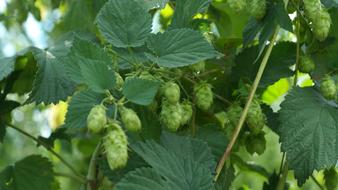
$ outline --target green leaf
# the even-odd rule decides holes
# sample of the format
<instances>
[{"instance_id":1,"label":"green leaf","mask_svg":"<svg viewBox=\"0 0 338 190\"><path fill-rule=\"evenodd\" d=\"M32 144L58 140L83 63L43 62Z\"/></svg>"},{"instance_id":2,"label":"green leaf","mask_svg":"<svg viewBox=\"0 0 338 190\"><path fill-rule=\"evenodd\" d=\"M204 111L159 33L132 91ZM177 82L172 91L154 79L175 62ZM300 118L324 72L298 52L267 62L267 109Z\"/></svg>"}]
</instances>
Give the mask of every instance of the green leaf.
<instances>
[{"instance_id":1,"label":"green leaf","mask_svg":"<svg viewBox=\"0 0 338 190\"><path fill-rule=\"evenodd\" d=\"M75 84L71 81L69 79L67 75L64 71L65 66L63 60L60 58L67 54L69 50L66 44L62 44L62 45L49 48L50 49L44 50L36 49L33 54L38 63L38 70L34 82L32 91L29 98L28 102L36 102L37 104L42 103L48 104L53 103L57 103L61 100L66 100L68 96L74 92L75 88Z\"/></svg>"},{"instance_id":2,"label":"green leaf","mask_svg":"<svg viewBox=\"0 0 338 190\"><path fill-rule=\"evenodd\" d=\"M10 57L0 58L0 81L6 77L13 71L14 71L14 67L16 58L16 56L14 57Z\"/></svg>"},{"instance_id":3,"label":"green leaf","mask_svg":"<svg viewBox=\"0 0 338 190\"><path fill-rule=\"evenodd\" d=\"M171 25L170 24L170 29L182 28L186 28L191 27L191 23L193 19L193 17L197 14L205 11L208 7L211 1L212 0L176 0L176 5L174 14Z\"/></svg>"},{"instance_id":4,"label":"green leaf","mask_svg":"<svg viewBox=\"0 0 338 190\"><path fill-rule=\"evenodd\" d=\"M100 104L104 97L104 96L105 95L94 92L87 90L88 91L83 91L76 94L72 97L66 116L65 123L65 127L72 128L81 128L86 127L87 117L92 107L96 105Z\"/></svg>"},{"instance_id":5,"label":"green leaf","mask_svg":"<svg viewBox=\"0 0 338 190\"><path fill-rule=\"evenodd\" d=\"M45 158L38 155L33 155L25 158L20 161L16 162L14 166L8 167L0 173L0 185L1 189L8 190L26 190L30 189L39 190L51 190L51 186L53 181L53 173L52 164Z\"/></svg>"},{"instance_id":6,"label":"green leaf","mask_svg":"<svg viewBox=\"0 0 338 190\"><path fill-rule=\"evenodd\" d=\"M147 37L151 31L151 26L152 20L150 15L141 3L134 0L109 0L103 7L96 18L96 22L98 27L102 34L107 40L111 44L116 47L137 47L143 45ZM132 8L134 11L126 11Z\"/></svg>"},{"instance_id":7,"label":"green leaf","mask_svg":"<svg viewBox=\"0 0 338 190\"><path fill-rule=\"evenodd\" d=\"M213 58L219 55L214 49L204 38L199 32L189 29L176 29L159 34L153 35L149 37L146 43L148 47L154 54L146 54L149 59L154 62L161 66L166 67L172 68L185 66L194 64L204 60Z\"/></svg>"},{"instance_id":8,"label":"green leaf","mask_svg":"<svg viewBox=\"0 0 338 190\"><path fill-rule=\"evenodd\" d=\"M164 8L169 0L135 0L141 3L143 3L147 10L156 9L154 8L159 9L160 9Z\"/></svg>"},{"instance_id":9,"label":"green leaf","mask_svg":"<svg viewBox=\"0 0 338 190\"><path fill-rule=\"evenodd\" d=\"M9 100L3 100L5 101L0 101L1 106L0 109L0 115L3 115L9 113L13 110L21 105L20 103L15 101Z\"/></svg>"},{"instance_id":10,"label":"green leaf","mask_svg":"<svg viewBox=\"0 0 338 190\"><path fill-rule=\"evenodd\" d=\"M280 123L279 133L283 151L287 153L287 159L290 166L294 171L299 185L302 185L314 170L319 170L336 164L338 156L338 109L329 105L319 93L312 88L294 88L286 97L285 101L282 103L279 118Z\"/></svg>"},{"instance_id":11,"label":"green leaf","mask_svg":"<svg viewBox=\"0 0 338 190\"><path fill-rule=\"evenodd\" d=\"M80 65L82 77L83 77L84 81L88 86L89 88L95 92L102 93L106 90L112 89L115 85L115 75L113 70L109 69L105 63L101 61L93 61L86 59L82 59L83 64Z\"/></svg>"},{"instance_id":12,"label":"green leaf","mask_svg":"<svg viewBox=\"0 0 338 190\"><path fill-rule=\"evenodd\" d=\"M57 130L52 133L51 134L48 138L47 138L40 136L38 137L39 141L43 142L44 144L51 148L54 148L54 144L56 140L64 140L69 142L71 141L71 137L66 132L66 128L58 128ZM40 145L42 144L37 144Z\"/></svg>"},{"instance_id":13,"label":"green leaf","mask_svg":"<svg viewBox=\"0 0 338 190\"><path fill-rule=\"evenodd\" d=\"M160 190L170 190L178 188L166 181L153 169L151 168L140 168L128 173L120 182L116 184L115 189L118 190L141 190L139 189L146 190L155 190L153 189Z\"/></svg>"},{"instance_id":14,"label":"green leaf","mask_svg":"<svg viewBox=\"0 0 338 190\"><path fill-rule=\"evenodd\" d=\"M192 142L192 147L197 147L193 150L185 149L189 147L184 145L189 143L190 139L186 138L180 139L177 145L169 145L168 139L172 143L176 144L175 142L179 137L171 139L170 134L163 143L164 145L157 144L155 141L151 140L145 142L141 142L135 145L132 145L132 149L139 155L160 175L170 184L174 185L172 189L183 190L190 189L209 190L213 188L213 180L210 169L205 159L205 155L211 155L210 151L206 144L202 144L198 143L196 145L197 140ZM184 151L192 153L193 154L181 154L185 152ZM183 148L176 146L178 145L182 146ZM190 152L193 151L194 153Z\"/></svg>"},{"instance_id":15,"label":"green leaf","mask_svg":"<svg viewBox=\"0 0 338 190\"><path fill-rule=\"evenodd\" d=\"M122 92L125 97L132 102L141 105L149 105L153 100L157 92L160 85L160 83L156 81L137 78L132 78L127 80L124 84Z\"/></svg>"},{"instance_id":16,"label":"green leaf","mask_svg":"<svg viewBox=\"0 0 338 190\"><path fill-rule=\"evenodd\" d=\"M4 137L5 139L6 131L6 127L4 123L2 123L4 122L0 120L0 143L3 143Z\"/></svg>"},{"instance_id":17,"label":"green leaf","mask_svg":"<svg viewBox=\"0 0 338 190\"><path fill-rule=\"evenodd\" d=\"M229 167L225 166L224 166L218 179L216 183L216 190L229 190L231 186L231 185L234 180L236 176L235 175L235 171L234 167L230 165Z\"/></svg>"}]
</instances>

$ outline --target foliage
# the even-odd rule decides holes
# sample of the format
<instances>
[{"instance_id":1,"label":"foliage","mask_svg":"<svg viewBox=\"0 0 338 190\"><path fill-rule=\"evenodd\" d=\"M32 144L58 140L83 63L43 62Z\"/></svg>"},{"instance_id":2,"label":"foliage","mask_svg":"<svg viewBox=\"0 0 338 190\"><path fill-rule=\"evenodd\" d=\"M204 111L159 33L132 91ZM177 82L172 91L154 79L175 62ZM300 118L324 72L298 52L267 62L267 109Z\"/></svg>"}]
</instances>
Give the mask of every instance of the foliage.
<instances>
[{"instance_id":1,"label":"foliage","mask_svg":"<svg viewBox=\"0 0 338 190\"><path fill-rule=\"evenodd\" d=\"M59 11L61 18L49 34L51 44L48 48L28 47L9 57L0 57L0 144L15 142L9 138L13 130L29 138L49 153L41 152L45 157L38 155L30 155L3 168L0 173L0 189L9 190L35 189L40 190L60 190L60 177L70 177L72 184L87 190L107 189L126 190L143 189L176 190L209 190L257 188L250 183L236 184L242 173L250 172L263 179L259 185L259 189L298 189L289 184L296 183L299 188L306 188L310 178L316 180L317 174L323 172L325 181L314 182L322 188L335 188L337 179L338 137L338 34L338 2L331 0L257 0L253 1L211 0L62 0L37 0L32 3L20 0L14 0L7 3L5 11L0 14L0 20L9 29L23 25L29 14L40 20L44 19L44 11ZM41 136L36 137L25 128L16 125L15 112L30 105L36 110L59 110L61 104L67 104L65 119L57 119L55 129L49 137ZM278 166L267 167L268 163L251 162L249 158L260 158L267 155L276 160L282 160ZM277 136L281 145L277 155L269 153L272 148L271 134ZM55 159L64 165L66 172L56 165ZM262 94L270 94L271 100L266 100ZM295 179L287 177L292 170ZM277 88L282 88L288 93L280 93ZM81 157L74 156L81 151ZM288 84L282 86L281 80Z\"/></svg>"}]
</instances>

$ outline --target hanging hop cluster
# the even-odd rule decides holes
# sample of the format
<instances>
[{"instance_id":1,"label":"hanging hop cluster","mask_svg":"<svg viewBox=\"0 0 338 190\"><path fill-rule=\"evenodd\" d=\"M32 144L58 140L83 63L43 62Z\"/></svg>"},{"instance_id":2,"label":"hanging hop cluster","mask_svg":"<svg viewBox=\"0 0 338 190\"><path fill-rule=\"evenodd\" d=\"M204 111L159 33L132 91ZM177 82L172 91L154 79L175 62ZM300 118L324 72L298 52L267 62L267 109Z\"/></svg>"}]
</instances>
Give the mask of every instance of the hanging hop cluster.
<instances>
[{"instance_id":1,"label":"hanging hop cluster","mask_svg":"<svg viewBox=\"0 0 338 190\"><path fill-rule=\"evenodd\" d=\"M315 37L317 40L322 41L326 39L328 35L330 30L330 26L332 22L329 14L325 8L323 6L320 0L304 0L304 2L305 12L312 24L311 26Z\"/></svg>"},{"instance_id":2,"label":"hanging hop cluster","mask_svg":"<svg viewBox=\"0 0 338 190\"><path fill-rule=\"evenodd\" d=\"M326 99L331 100L335 99L337 95L337 87L334 80L333 80L331 76L327 75L321 80L320 85L320 90L322 94Z\"/></svg>"},{"instance_id":3,"label":"hanging hop cluster","mask_svg":"<svg viewBox=\"0 0 338 190\"><path fill-rule=\"evenodd\" d=\"M105 136L103 138L103 145L106 155L109 167L113 170L124 167L127 163L128 157L128 142L127 137L125 133L119 124L115 122L107 124L106 129L107 127L107 132Z\"/></svg>"},{"instance_id":4,"label":"hanging hop cluster","mask_svg":"<svg viewBox=\"0 0 338 190\"><path fill-rule=\"evenodd\" d=\"M169 130L174 132L178 130L180 126L187 124L190 120L192 116L193 111L192 104L188 101L186 100L181 103L180 102L180 88L176 83L172 82L169 82L165 83L161 90L162 92L161 94L164 96L162 100L160 116L160 120L163 125Z\"/></svg>"},{"instance_id":5,"label":"hanging hop cluster","mask_svg":"<svg viewBox=\"0 0 338 190\"><path fill-rule=\"evenodd\" d=\"M90 132L91 131L93 133L99 133L103 130L105 126L107 121L106 112L106 108L102 105L96 105L91 109L89 114L87 118L87 126Z\"/></svg>"},{"instance_id":6,"label":"hanging hop cluster","mask_svg":"<svg viewBox=\"0 0 338 190\"><path fill-rule=\"evenodd\" d=\"M299 71L305 73L310 73L315 69L315 65L313 60L308 56L301 56L299 60Z\"/></svg>"},{"instance_id":7,"label":"hanging hop cluster","mask_svg":"<svg viewBox=\"0 0 338 190\"><path fill-rule=\"evenodd\" d=\"M267 7L267 3L266 0L228 0L227 2L230 8L231 8L238 12L239 11L247 11L254 17L258 20L260 20L265 16Z\"/></svg>"},{"instance_id":8,"label":"hanging hop cluster","mask_svg":"<svg viewBox=\"0 0 338 190\"><path fill-rule=\"evenodd\" d=\"M213 97L212 86L209 84L205 82L200 82L202 83L199 83L194 86L194 90L196 105L199 108L204 111L206 111L210 108L213 103Z\"/></svg>"},{"instance_id":9,"label":"hanging hop cluster","mask_svg":"<svg viewBox=\"0 0 338 190\"><path fill-rule=\"evenodd\" d=\"M133 132L137 132L141 130L141 122L138 116L135 111L129 108L123 106L119 108L119 112L121 116L121 119L123 123L127 130Z\"/></svg>"}]
</instances>

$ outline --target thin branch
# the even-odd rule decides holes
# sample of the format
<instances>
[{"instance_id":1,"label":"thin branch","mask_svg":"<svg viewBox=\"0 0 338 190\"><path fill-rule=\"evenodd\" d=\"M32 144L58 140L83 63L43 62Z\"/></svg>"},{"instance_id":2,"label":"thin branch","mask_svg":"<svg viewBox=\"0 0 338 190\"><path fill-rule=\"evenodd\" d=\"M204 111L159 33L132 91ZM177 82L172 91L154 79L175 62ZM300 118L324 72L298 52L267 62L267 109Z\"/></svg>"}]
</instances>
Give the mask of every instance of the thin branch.
<instances>
[{"instance_id":1,"label":"thin branch","mask_svg":"<svg viewBox=\"0 0 338 190\"><path fill-rule=\"evenodd\" d=\"M214 179L216 182L224 165L226 160L230 154L231 151L237 139L241 129L244 123L250 106L253 99L259 83L260 81L266 66L271 53L275 43L279 29L279 25L277 27L272 38L261 63L255 79L250 92L248 99L244 108L242 112L238 123L236 127L232 137L223 155L216 168L216 174Z\"/></svg>"},{"instance_id":2,"label":"thin branch","mask_svg":"<svg viewBox=\"0 0 338 190\"><path fill-rule=\"evenodd\" d=\"M276 190L284 190L285 188L286 181L288 173L288 162L285 160L283 168L282 173L279 177L279 180L277 185Z\"/></svg>"},{"instance_id":3,"label":"thin branch","mask_svg":"<svg viewBox=\"0 0 338 190\"><path fill-rule=\"evenodd\" d=\"M90 190L95 190L99 187L97 187L97 183L96 176L97 178L96 167L96 160L100 152L101 147L102 143L101 140L96 147L93 153L91 158L87 175L87 189Z\"/></svg>"},{"instance_id":4,"label":"thin branch","mask_svg":"<svg viewBox=\"0 0 338 190\"><path fill-rule=\"evenodd\" d=\"M85 181L85 177L82 175L69 163L60 155L42 141L35 137L23 130L11 124L7 124L9 123L5 124L13 129L14 129L20 133L31 139L37 143L38 144L42 146L51 153L55 156L66 166L77 176L81 178Z\"/></svg>"},{"instance_id":5,"label":"thin branch","mask_svg":"<svg viewBox=\"0 0 338 190\"><path fill-rule=\"evenodd\" d=\"M325 190L325 189L322 184L321 185L317 179L313 176L313 175L312 173L311 178L321 190Z\"/></svg>"}]
</instances>

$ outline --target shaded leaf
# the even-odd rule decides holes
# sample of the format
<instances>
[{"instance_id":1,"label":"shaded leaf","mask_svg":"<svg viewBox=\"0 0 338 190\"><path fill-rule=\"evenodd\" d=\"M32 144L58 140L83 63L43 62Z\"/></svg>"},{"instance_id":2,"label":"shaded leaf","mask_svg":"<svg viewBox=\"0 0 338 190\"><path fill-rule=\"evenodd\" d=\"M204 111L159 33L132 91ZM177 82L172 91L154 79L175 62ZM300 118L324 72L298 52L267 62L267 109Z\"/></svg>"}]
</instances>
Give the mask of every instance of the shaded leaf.
<instances>
[{"instance_id":1,"label":"shaded leaf","mask_svg":"<svg viewBox=\"0 0 338 190\"><path fill-rule=\"evenodd\" d=\"M124 84L122 92L125 97L132 102L141 105L149 105L153 100L157 92L160 85L159 82L151 80L147 80L138 78L132 78L127 80Z\"/></svg>"}]
</instances>

